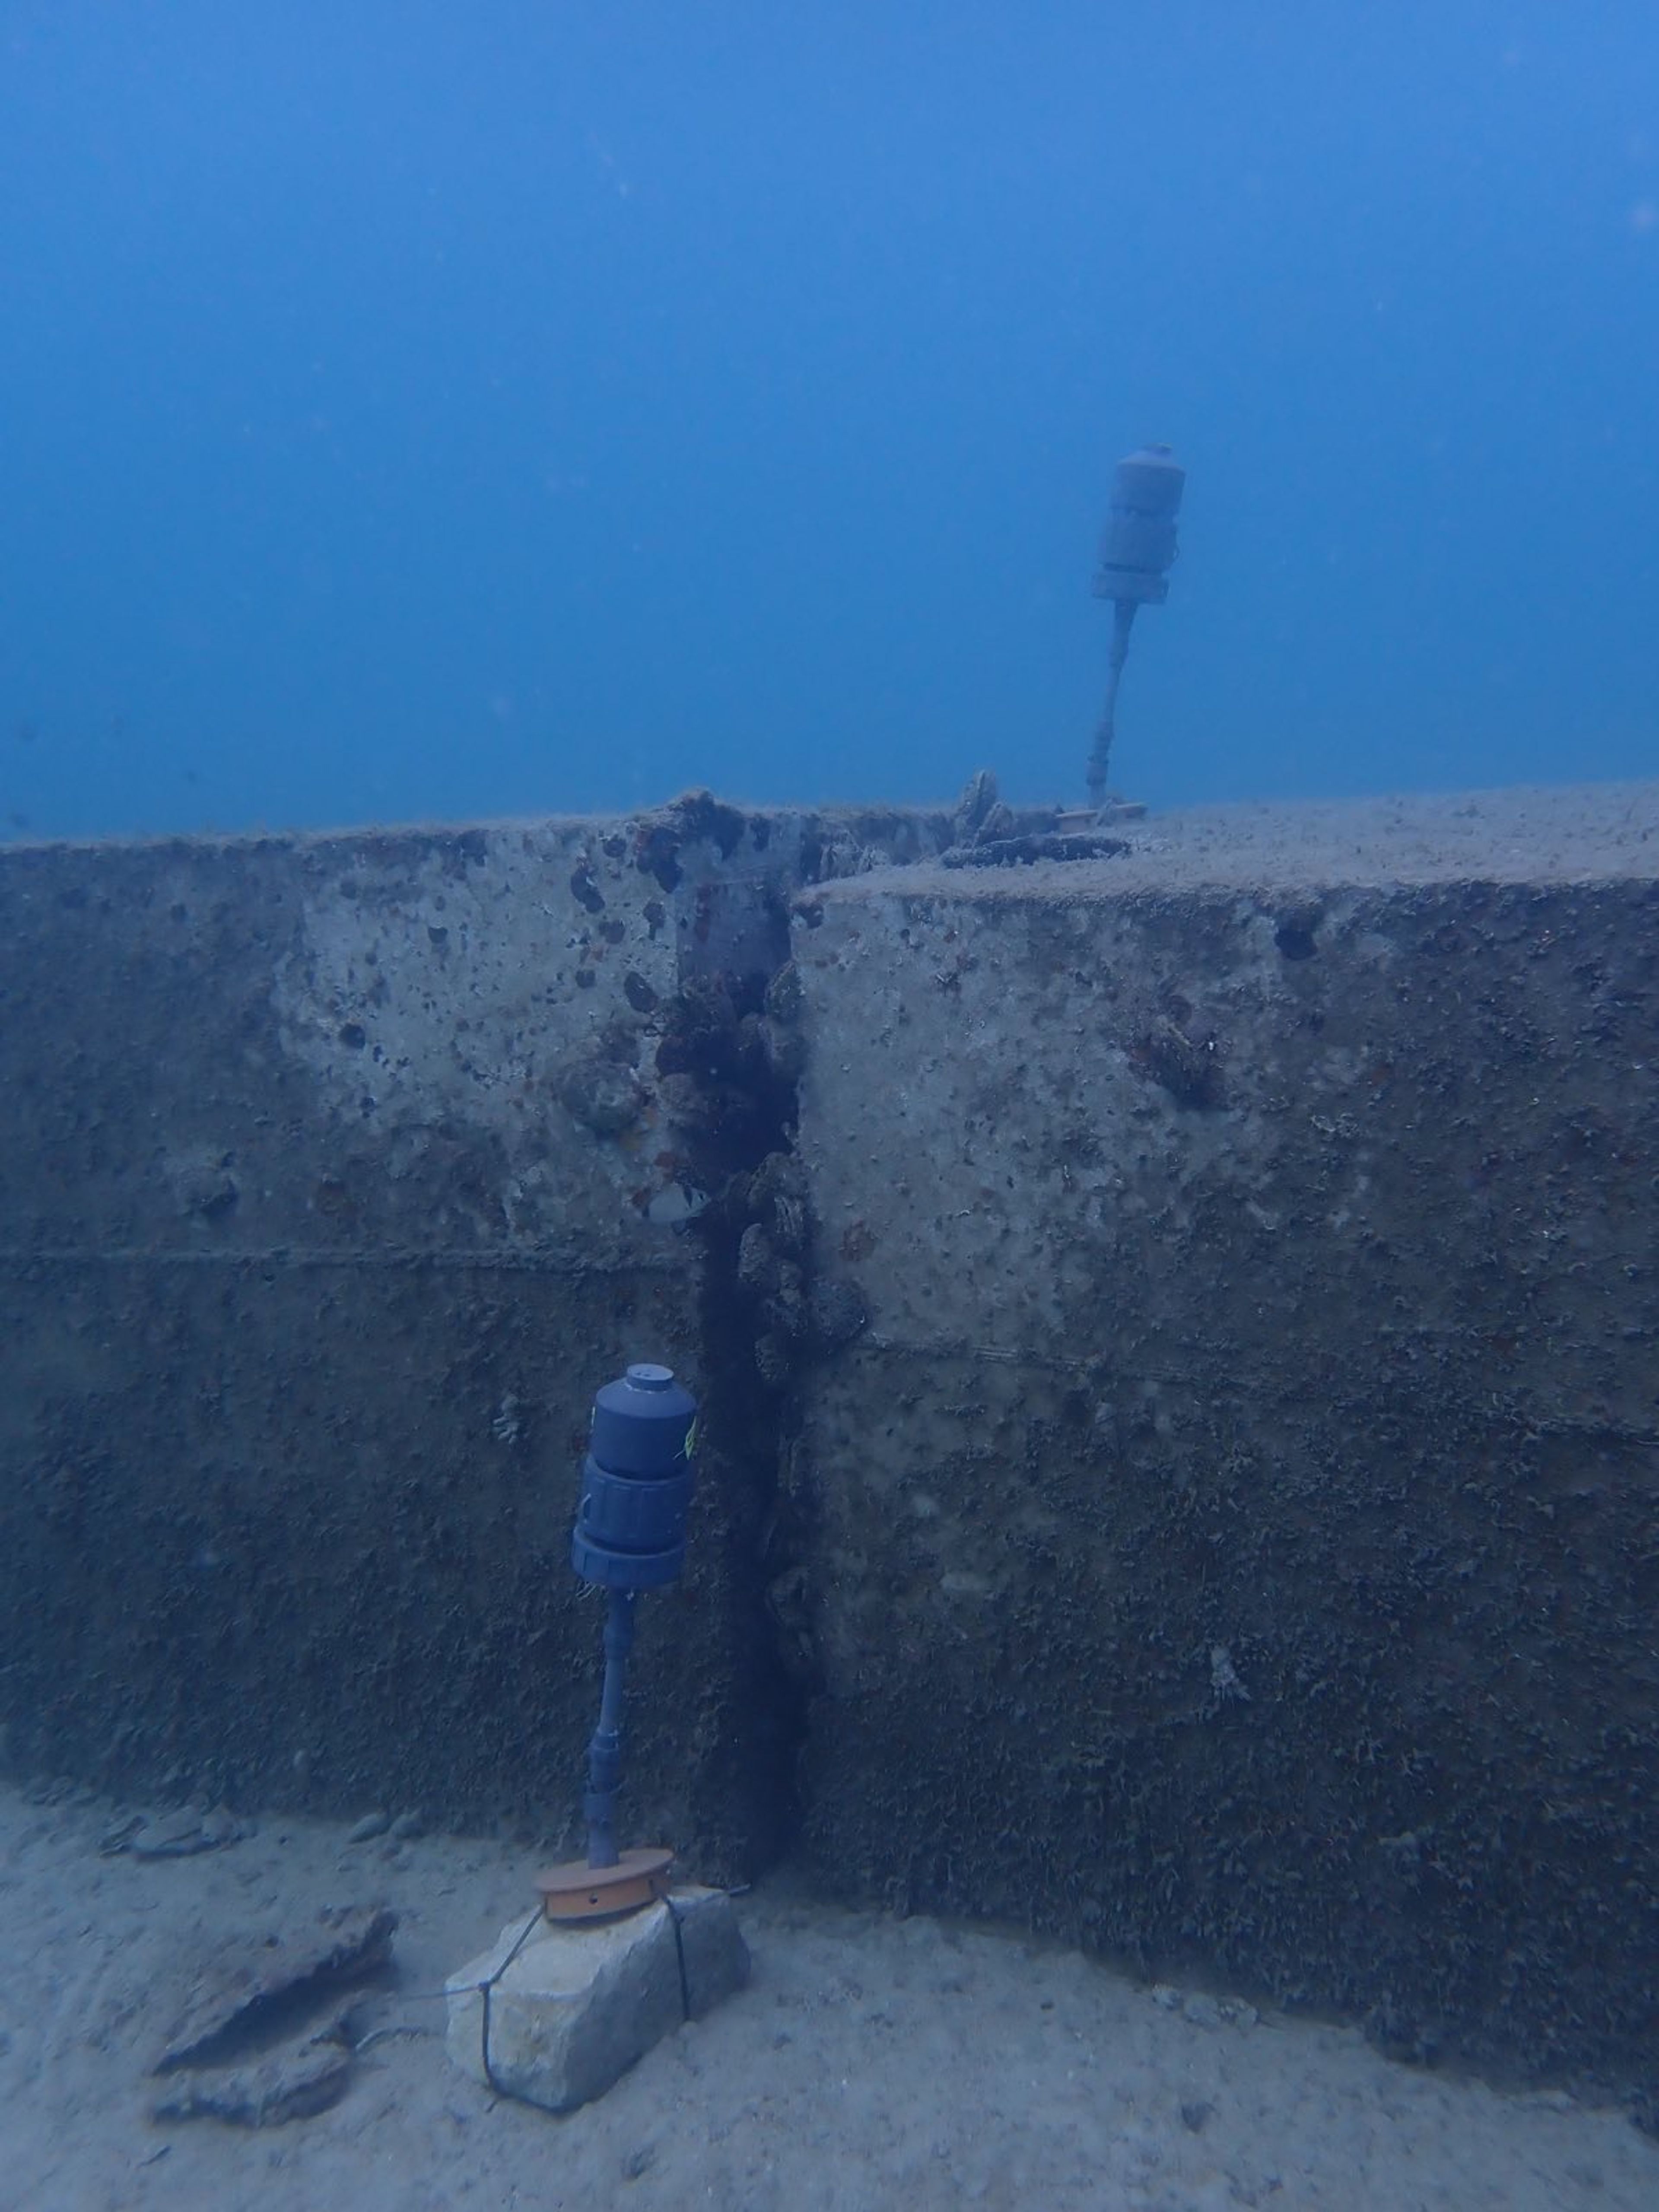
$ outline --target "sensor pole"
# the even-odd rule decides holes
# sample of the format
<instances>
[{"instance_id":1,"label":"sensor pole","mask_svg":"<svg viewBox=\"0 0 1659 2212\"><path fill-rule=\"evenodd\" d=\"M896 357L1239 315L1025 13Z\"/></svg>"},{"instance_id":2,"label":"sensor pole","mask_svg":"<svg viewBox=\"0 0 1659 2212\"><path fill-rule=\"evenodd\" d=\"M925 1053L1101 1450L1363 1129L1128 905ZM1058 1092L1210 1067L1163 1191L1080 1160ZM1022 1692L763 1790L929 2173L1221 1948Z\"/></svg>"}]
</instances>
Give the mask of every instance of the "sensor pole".
<instances>
[{"instance_id":1,"label":"sensor pole","mask_svg":"<svg viewBox=\"0 0 1659 2212\"><path fill-rule=\"evenodd\" d=\"M622 1715L627 1659L634 1642L634 1591L614 1589L611 1592L603 1644L605 1662L599 1718L588 1748L588 1787L584 1798L584 1812L588 1829L588 1867L594 1869L612 1869L619 1863L614 1832L616 1793L620 1778Z\"/></svg>"},{"instance_id":2,"label":"sensor pole","mask_svg":"<svg viewBox=\"0 0 1659 2212\"><path fill-rule=\"evenodd\" d=\"M1109 759L1114 738L1116 702L1121 674L1127 655L1131 632L1139 602L1121 598L1115 602L1112 642L1108 664L1108 683L1103 707L1088 767L1087 780L1091 805L1097 811L1104 805Z\"/></svg>"},{"instance_id":3,"label":"sensor pole","mask_svg":"<svg viewBox=\"0 0 1659 2212\"><path fill-rule=\"evenodd\" d=\"M1104 708L1088 763L1087 785L1091 805L1097 811L1106 803L1108 762L1114 740L1117 696L1135 614L1141 605L1162 604L1168 595L1167 571L1176 555L1176 522L1186 477L1166 445L1139 448L1117 464L1101 548L1101 565L1094 584L1095 596L1113 601L1114 621Z\"/></svg>"},{"instance_id":4,"label":"sensor pole","mask_svg":"<svg viewBox=\"0 0 1659 2212\"><path fill-rule=\"evenodd\" d=\"M686 1518L695 1480L696 1404L665 1366L639 1364L597 1393L571 1552L573 1568L585 1583L607 1590L609 1601L604 1638L605 1668L599 1719L589 1744L584 1811L588 1833L587 1857L550 1869L537 1878L546 1915L556 1919L597 1918L629 1911L661 1895L674 1853L665 1847L617 1850L614 1806L620 1778L623 1709L627 1662L634 1641L635 1597L674 1581L684 1566Z\"/></svg>"}]
</instances>

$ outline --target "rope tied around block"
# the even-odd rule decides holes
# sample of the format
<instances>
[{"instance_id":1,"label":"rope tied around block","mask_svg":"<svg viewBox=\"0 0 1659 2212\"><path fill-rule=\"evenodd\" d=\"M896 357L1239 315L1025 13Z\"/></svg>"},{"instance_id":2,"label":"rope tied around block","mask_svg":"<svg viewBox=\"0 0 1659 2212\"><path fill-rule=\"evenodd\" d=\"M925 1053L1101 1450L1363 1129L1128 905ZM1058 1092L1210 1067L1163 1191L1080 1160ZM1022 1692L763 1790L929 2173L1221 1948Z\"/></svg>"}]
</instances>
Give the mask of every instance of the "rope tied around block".
<instances>
[{"instance_id":1,"label":"rope tied around block","mask_svg":"<svg viewBox=\"0 0 1659 2212\"><path fill-rule=\"evenodd\" d=\"M503 1959L491 1974L474 1986L481 1996L480 2058L486 2083L495 2094L512 2100L534 2104L503 2081L495 2071L490 2045L493 1992L525 1948L538 1924L546 1924L544 1911L539 1907L528 1918ZM666 1907L673 1936L683 2024L690 2023L693 2015L683 1930L684 1911L672 1897L664 1893L656 1900Z\"/></svg>"}]
</instances>

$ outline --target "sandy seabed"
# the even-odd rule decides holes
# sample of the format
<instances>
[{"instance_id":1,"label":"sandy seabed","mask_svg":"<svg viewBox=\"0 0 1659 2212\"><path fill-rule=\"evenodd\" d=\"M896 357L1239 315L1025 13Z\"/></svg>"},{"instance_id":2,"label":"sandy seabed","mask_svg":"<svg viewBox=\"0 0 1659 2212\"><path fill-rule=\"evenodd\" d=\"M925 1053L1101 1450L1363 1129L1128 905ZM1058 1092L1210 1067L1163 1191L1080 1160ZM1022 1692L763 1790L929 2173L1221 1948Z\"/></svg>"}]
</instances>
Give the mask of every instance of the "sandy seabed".
<instances>
[{"instance_id":1,"label":"sandy seabed","mask_svg":"<svg viewBox=\"0 0 1659 2212\"><path fill-rule=\"evenodd\" d=\"M1032 2212L1111 2212L1111 2208L1493 2208L1651 2212L1659 2203L1659 2146L1617 2113L1587 2109L1559 2093L1517 2095L1389 2063L1353 2032L1268 2015L1196 1992L1146 1989L1069 1951L1000 1933L833 1909L778 1879L739 1900L754 1972L744 1993L660 2044L601 2101L563 2119L492 2097L445 2056L441 1983L525 1913L532 1860L501 1844L438 1837L349 1843L343 1826L265 1817L222 1848L171 1860L100 1851L121 1825L118 1809L87 1797L41 1804L9 1790L0 1802L0 2206L49 2212L426 2212L426 2208L721 2207L724 2212L984 2206ZM362 2014L365 2033L349 2087L332 2109L271 2129L152 2119L154 2060L204 1962L263 1936L292 1936L327 1907L382 1902L399 1914L392 1974Z\"/></svg>"}]
</instances>

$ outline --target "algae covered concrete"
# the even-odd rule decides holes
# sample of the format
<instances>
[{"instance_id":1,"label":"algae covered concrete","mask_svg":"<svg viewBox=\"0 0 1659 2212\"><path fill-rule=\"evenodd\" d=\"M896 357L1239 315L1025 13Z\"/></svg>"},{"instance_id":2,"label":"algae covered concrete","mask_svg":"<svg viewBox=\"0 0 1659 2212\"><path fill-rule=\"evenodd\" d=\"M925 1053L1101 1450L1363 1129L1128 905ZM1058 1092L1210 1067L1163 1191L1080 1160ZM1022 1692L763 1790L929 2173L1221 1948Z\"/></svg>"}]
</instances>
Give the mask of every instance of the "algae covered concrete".
<instances>
[{"instance_id":1,"label":"algae covered concrete","mask_svg":"<svg viewBox=\"0 0 1659 2212\"><path fill-rule=\"evenodd\" d=\"M956 814L738 810L699 793L647 816L287 840L8 850L0 870L0 1746L12 1765L164 1799L501 1823L569 1844L599 1691L600 1612L575 1589L567 1550L592 1392L633 1358L666 1359L702 1400L704 1442L685 1579L641 1606L621 1802L629 1838L678 1843L702 1879L743 1879L800 1837L817 1879L866 1900L1017 1919L1143 1964L1365 2018L1382 2045L1653 2086L1659 1814L1659 787L1214 811L1128 826L1111 859L964 865L1054 844L1053 824L1012 817L978 778Z\"/></svg>"},{"instance_id":2,"label":"algae covered concrete","mask_svg":"<svg viewBox=\"0 0 1659 2212\"><path fill-rule=\"evenodd\" d=\"M732 1404L696 1222L712 1189L780 1139L760 995L787 948L788 894L867 853L931 849L940 835L915 817L742 813L700 794L641 817L293 839L11 849L0 866L0 1707L12 1763L128 1791L357 1814L374 1807L568 1834L597 1707L602 1611L580 1597L567 1551L592 1391L635 1358L667 1360L711 1411L686 1580L641 1607L623 1802L635 1835L684 1841L722 1878L742 1875L778 1846L796 1711L775 1667L753 1557L776 1467L771 1413Z\"/></svg>"},{"instance_id":3,"label":"algae covered concrete","mask_svg":"<svg viewBox=\"0 0 1659 2212\"><path fill-rule=\"evenodd\" d=\"M794 930L809 1048L799 1123L821 1269L855 1285L869 1327L809 1377L781 1489L773 1602L809 1706L802 1764L808 1844L823 1879L900 1905L1026 1919L1164 1973L1203 1967L1251 1990L1365 2017L1385 2047L1653 2081L1659 1869L1659 789L1639 787L1337 807L1229 810L1138 830L1117 860L1018 871L891 871L809 896Z\"/></svg>"}]
</instances>

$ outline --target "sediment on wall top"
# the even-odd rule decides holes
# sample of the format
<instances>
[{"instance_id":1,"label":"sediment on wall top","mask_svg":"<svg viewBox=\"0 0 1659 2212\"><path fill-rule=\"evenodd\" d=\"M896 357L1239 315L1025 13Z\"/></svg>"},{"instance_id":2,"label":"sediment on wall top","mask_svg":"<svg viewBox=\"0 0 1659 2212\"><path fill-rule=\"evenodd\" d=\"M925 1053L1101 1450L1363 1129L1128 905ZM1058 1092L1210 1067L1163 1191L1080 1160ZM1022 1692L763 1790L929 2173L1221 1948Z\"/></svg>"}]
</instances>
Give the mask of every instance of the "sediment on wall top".
<instances>
[{"instance_id":1,"label":"sediment on wall top","mask_svg":"<svg viewBox=\"0 0 1659 2212\"><path fill-rule=\"evenodd\" d=\"M1352 800L1233 804L1152 816L1114 828L1124 848L1109 858L962 869L941 868L928 861L826 888L823 896L842 899L885 888L983 902L1039 898L1073 903L1140 895L1210 890L1304 891L1472 882L1521 884L1650 881L1659 878L1659 780L1576 787L1503 788L1459 793L1405 795Z\"/></svg>"}]
</instances>

